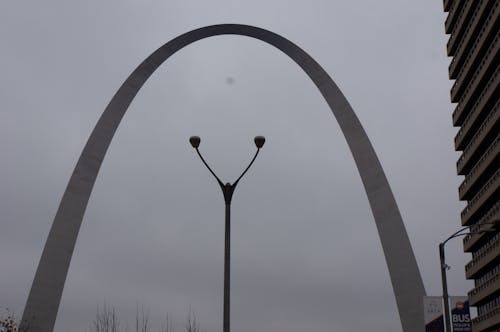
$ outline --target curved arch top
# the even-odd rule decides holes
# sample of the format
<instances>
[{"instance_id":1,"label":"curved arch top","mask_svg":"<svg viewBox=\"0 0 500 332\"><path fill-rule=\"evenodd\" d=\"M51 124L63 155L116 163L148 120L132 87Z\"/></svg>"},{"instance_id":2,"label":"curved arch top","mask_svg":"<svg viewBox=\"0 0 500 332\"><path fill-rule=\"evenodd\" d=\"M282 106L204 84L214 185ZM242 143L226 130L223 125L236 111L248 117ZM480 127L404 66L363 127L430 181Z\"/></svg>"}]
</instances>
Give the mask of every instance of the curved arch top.
<instances>
[{"instance_id":1,"label":"curved arch top","mask_svg":"<svg viewBox=\"0 0 500 332\"><path fill-rule=\"evenodd\" d=\"M177 51L194 42L208 37L227 34L247 36L261 40L279 49L296 62L308 75L320 91L338 122L355 161L369 201L382 245L403 329L406 332L420 332L424 326L422 302L425 291L415 257L403 222L392 192L380 163L370 142L361 124L347 100L332 79L316 61L299 47L287 39L270 31L253 26L237 24L223 24L204 27L182 34L163 45L142 62L125 81L113 97L95 126L79 158L63 196L44 247L22 318L22 322L29 322L31 332L52 332L54 326L63 289L77 237L90 195L101 165L115 132L130 104L144 83L161 64Z\"/></svg>"}]
</instances>

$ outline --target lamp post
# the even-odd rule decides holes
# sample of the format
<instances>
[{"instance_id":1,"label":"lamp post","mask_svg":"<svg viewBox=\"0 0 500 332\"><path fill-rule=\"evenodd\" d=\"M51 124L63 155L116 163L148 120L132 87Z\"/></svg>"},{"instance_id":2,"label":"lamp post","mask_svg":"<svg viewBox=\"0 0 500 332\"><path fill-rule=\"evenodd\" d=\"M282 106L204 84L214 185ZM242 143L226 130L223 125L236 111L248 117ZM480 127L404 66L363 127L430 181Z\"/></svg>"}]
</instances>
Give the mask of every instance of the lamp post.
<instances>
[{"instance_id":1,"label":"lamp post","mask_svg":"<svg viewBox=\"0 0 500 332\"><path fill-rule=\"evenodd\" d=\"M254 156L246 168L233 184L227 183L224 184L209 166L201 154L198 148L201 141L200 137L196 136L192 136L189 140L191 145L196 151L201 160L215 178L217 181L222 191L225 202L225 227L224 270L224 286L223 309L223 332L230 332L230 254L230 227L231 203L233 194L236 187L240 180L246 173L253 164L265 142L265 138L262 136L256 136L254 140L257 150Z\"/></svg>"},{"instance_id":2,"label":"lamp post","mask_svg":"<svg viewBox=\"0 0 500 332\"><path fill-rule=\"evenodd\" d=\"M442 284L444 308L445 328L445 332L452 332L450 316L449 299L446 270L450 267L445 263L445 252L444 248L446 243L450 240L457 237L475 234L482 234L491 232L495 232L496 223L483 223L480 225L494 225L491 229L481 230L474 232L465 232L475 225L473 225L464 227L455 232L451 235L445 240L438 245L439 249L440 263Z\"/></svg>"}]
</instances>

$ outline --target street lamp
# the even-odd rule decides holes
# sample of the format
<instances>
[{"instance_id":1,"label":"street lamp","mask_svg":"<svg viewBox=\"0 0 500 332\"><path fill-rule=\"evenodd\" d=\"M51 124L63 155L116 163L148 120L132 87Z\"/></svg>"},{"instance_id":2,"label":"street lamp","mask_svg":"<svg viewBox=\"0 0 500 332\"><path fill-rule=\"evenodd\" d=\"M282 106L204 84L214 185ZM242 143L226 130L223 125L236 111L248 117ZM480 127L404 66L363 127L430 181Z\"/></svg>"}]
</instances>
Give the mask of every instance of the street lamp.
<instances>
[{"instance_id":1,"label":"street lamp","mask_svg":"<svg viewBox=\"0 0 500 332\"><path fill-rule=\"evenodd\" d=\"M239 181L247 172L254 162L265 142L265 138L262 136L256 136L254 140L257 150L254 156L246 168L233 184L228 183L224 184L209 166L201 154L198 148L200 144L201 140L199 136L191 136L189 140L191 145L196 151L202 162L216 179L222 191L225 202L225 238L224 261L224 287L223 310L223 332L230 332L230 312L229 308L230 302L230 218L231 202L234 191Z\"/></svg>"},{"instance_id":2,"label":"street lamp","mask_svg":"<svg viewBox=\"0 0 500 332\"><path fill-rule=\"evenodd\" d=\"M463 227L451 235L445 240L439 244L439 250L441 273L443 296L444 307L445 325L445 332L452 332L451 327L450 315L449 300L446 271L449 267L445 261L445 254L444 247L447 242L452 239L461 236L476 234L482 234L496 231L496 223L483 223L480 225L495 225L488 229L476 231L477 232L465 232L475 225Z\"/></svg>"}]
</instances>

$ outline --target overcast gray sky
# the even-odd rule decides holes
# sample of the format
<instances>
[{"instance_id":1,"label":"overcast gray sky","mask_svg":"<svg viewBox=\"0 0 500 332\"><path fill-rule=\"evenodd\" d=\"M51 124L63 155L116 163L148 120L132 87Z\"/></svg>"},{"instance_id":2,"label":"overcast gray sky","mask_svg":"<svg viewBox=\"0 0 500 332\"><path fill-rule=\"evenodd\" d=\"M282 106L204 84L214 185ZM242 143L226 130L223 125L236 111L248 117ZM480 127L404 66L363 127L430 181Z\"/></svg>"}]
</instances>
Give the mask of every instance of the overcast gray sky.
<instances>
[{"instance_id":1,"label":"overcast gray sky","mask_svg":"<svg viewBox=\"0 0 500 332\"><path fill-rule=\"evenodd\" d=\"M203 40L183 49L161 66L135 98L111 145L91 197L73 257L56 324L56 332L86 331L99 305L106 302L116 307L122 319L132 321L137 303L150 309L152 323L158 326L164 313L171 313L179 331L191 305L206 332L222 329L223 235L223 200L219 188L187 142L190 135L201 135L203 154L223 180L234 181L254 153L253 136L266 135L267 142L254 166L238 186L233 201L232 254L232 328L236 331L401 331L399 319L382 250L364 190L348 147L328 106L307 76L286 56L265 43L245 37L223 36ZM203 1L199 0L143 1L0 1L0 156L0 305L21 314L52 221L69 177L89 134L110 99L131 71L156 48L183 32L206 25L222 23L243 23L269 29L297 43L323 66L346 95L372 141L399 204L429 296L441 294L437 244L458 228L462 203L458 201L457 188L461 179L455 175L455 153L448 79L442 1L430 0ZM447 244L450 294L462 295L473 286L464 278L463 266L470 257L462 253L461 240Z\"/></svg>"}]
</instances>

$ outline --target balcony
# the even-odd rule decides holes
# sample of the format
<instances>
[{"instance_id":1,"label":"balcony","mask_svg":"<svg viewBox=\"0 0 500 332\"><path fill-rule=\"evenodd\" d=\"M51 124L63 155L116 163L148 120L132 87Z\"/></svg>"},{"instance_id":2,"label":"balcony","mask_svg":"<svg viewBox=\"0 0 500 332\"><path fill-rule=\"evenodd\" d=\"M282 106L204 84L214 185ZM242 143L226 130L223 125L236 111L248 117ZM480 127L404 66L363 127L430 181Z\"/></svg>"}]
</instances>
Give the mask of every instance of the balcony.
<instances>
[{"instance_id":1,"label":"balcony","mask_svg":"<svg viewBox=\"0 0 500 332\"><path fill-rule=\"evenodd\" d=\"M490 98L495 97L495 93L499 90L500 79L499 70L499 66L497 66L493 74L486 85L483 89L477 89L479 84L478 80L475 80L476 76L472 79L470 83L465 90L460 99L458 104L455 109L453 113L453 120L455 127L463 124L464 120L472 111L477 103L482 101L486 104L490 102ZM477 98L473 98L479 95ZM472 106L471 103L475 103ZM480 109L484 111L484 108ZM480 114L477 111L476 114Z\"/></svg>"},{"instance_id":2,"label":"balcony","mask_svg":"<svg viewBox=\"0 0 500 332\"><path fill-rule=\"evenodd\" d=\"M499 140L495 140L481 157L481 158L475 165L467 175L462 183L459 188L459 196L460 200L467 200L471 198L474 193L474 189L478 187L480 179L486 177L490 173L491 175L490 167L493 165L499 165L494 163L495 161L498 162L498 158L500 155L500 147Z\"/></svg>"},{"instance_id":3,"label":"balcony","mask_svg":"<svg viewBox=\"0 0 500 332\"><path fill-rule=\"evenodd\" d=\"M479 52L482 47L490 44L486 41L493 38L497 31L498 17L499 6L498 1L494 1L493 7L489 10L485 9L484 13L489 13L486 19L478 33L474 33L474 37L471 36L477 27L478 29L479 18L474 17L470 22L461 39L457 47L457 49L449 66L449 75L450 79L456 79L458 72L463 65L465 54L471 52L475 51ZM469 51L468 45L471 40L474 40L473 45ZM476 13L479 15L483 13L478 11L483 8L481 6Z\"/></svg>"},{"instance_id":4,"label":"balcony","mask_svg":"<svg viewBox=\"0 0 500 332\"><path fill-rule=\"evenodd\" d=\"M495 242L480 249L476 257L474 258L465 266L466 276L467 279L473 279L477 274L491 263L500 258L500 239L497 239Z\"/></svg>"},{"instance_id":5,"label":"balcony","mask_svg":"<svg viewBox=\"0 0 500 332\"><path fill-rule=\"evenodd\" d=\"M495 69L498 60L498 56L500 45L498 42L500 32L498 32L494 38L485 54L481 56L482 60L478 66L474 66L474 70L471 80L469 72L471 70L478 54L478 47L471 50L463 64L451 89L451 98L452 102L457 102L460 94L468 84L471 84L474 79L481 81L484 80L485 76L490 76Z\"/></svg>"},{"instance_id":6,"label":"balcony","mask_svg":"<svg viewBox=\"0 0 500 332\"><path fill-rule=\"evenodd\" d=\"M466 29L468 25L467 23L473 14L477 16L477 11L481 4L488 2L490 0L466 0L459 13L453 26L451 34L447 44L447 54L452 57L455 53L458 42L463 37L463 33ZM475 9L473 4L477 1L479 5Z\"/></svg>"},{"instance_id":7,"label":"balcony","mask_svg":"<svg viewBox=\"0 0 500 332\"><path fill-rule=\"evenodd\" d=\"M452 30L460 12L461 8L463 7L464 1L462 0L454 0L456 1L452 1L451 5L449 8L448 15L445 21L445 33L450 34Z\"/></svg>"},{"instance_id":8,"label":"balcony","mask_svg":"<svg viewBox=\"0 0 500 332\"><path fill-rule=\"evenodd\" d=\"M484 150L484 146L488 143L499 139L499 134L494 136L498 127L499 117L498 102L493 112L488 115L481 126L463 150L462 154L456 163L457 169L457 174L464 175L468 173L474 164L473 162L476 155Z\"/></svg>"},{"instance_id":9,"label":"balcony","mask_svg":"<svg viewBox=\"0 0 500 332\"><path fill-rule=\"evenodd\" d=\"M493 99L487 101L484 97L487 91L483 91L483 92L476 102L464 121L461 127L457 133L454 139L455 145L456 150L464 150L464 145L470 143L467 139L469 135L475 134L489 124L495 125L498 121L499 115L500 102L498 96L495 100L493 95L492 97ZM489 109L490 109L489 113L481 126L477 131L475 127L478 118L482 118L481 113Z\"/></svg>"},{"instance_id":10,"label":"balcony","mask_svg":"<svg viewBox=\"0 0 500 332\"><path fill-rule=\"evenodd\" d=\"M443 3L444 11L447 12L450 10L450 6L453 1L454 0L443 0Z\"/></svg>"},{"instance_id":11,"label":"balcony","mask_svg":"<svg viewBox=\"0 0 500 332\"><path fill-rule=\"evenodd\" d=\"M470 228L470 233L475 233L488 230L492 228L494 223L498 223L500 220L500 202L496 202L493 206L475 225ZM483 239L488 233L481 233L477 234L470 234L464 237L463 242L464 252L470 252L474 250L479 241Z\"/></svg>"},{"instance_id":12,"label":"balcony","mask_svg":"<svg viewBox=\"0 0 500 332\"><path fill-rule=\"evenodd\" d=\"M470 305L475 306L479 305L487 301L490 296L493 295L500 290L500 273L497 273L495 276L476 287L468 293L469 303Z\"/></svg>"},{"instance_id":13,"label":"balcony","mask_svg":"<svg viewBox=\"0 0 500 332\"><path fill-rule=\"evenodd\" d=\"M478 332L485 331L490 328L500 324L500 307L498 307L483 315L477 317L472 320L472 331L474 332Z\"/></svg>"},{"instance_id":14,"label":"balcony","mask_svg":"<svg viewBox=\"0 0 500 332\"><path fill-rule=\"evenodd\" d=\"M492 199L499 199L496 196L499 187L500 181L500 169L497 170L487 183L483 186L479 192L470 200L468 204L461 213L461 217L462 225L465 226L471 224L473 218L480 213L478 213L486 204L486 203Z\"/></svg>"}]
</instances>

